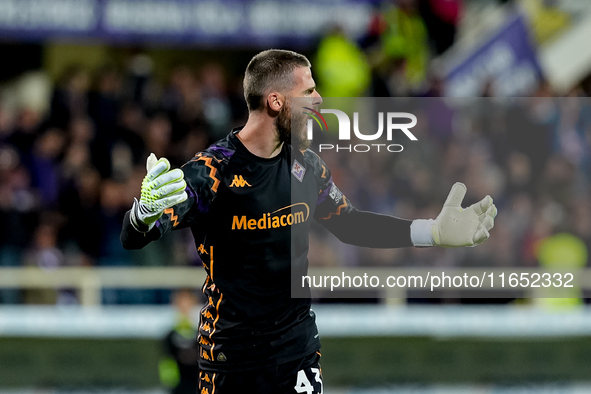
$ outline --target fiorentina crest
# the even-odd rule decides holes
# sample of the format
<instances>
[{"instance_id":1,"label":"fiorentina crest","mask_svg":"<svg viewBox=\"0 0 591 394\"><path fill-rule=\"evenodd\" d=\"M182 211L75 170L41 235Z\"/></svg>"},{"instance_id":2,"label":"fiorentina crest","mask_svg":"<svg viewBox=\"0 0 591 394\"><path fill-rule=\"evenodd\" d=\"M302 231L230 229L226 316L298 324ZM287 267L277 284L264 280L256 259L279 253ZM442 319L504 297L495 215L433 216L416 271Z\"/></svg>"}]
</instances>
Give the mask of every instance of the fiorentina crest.
<instances>
[{"instance_id":1,"label":"fiorentina crest","mask_svg":"<svg viewBox=\"0 0 591 394\"><path fill-rule=\"evenodd\" d=\"M306 169L296 160L294 160L294 161L291 172L300 182L302 182Z\"/></svg>"}]
</instances>

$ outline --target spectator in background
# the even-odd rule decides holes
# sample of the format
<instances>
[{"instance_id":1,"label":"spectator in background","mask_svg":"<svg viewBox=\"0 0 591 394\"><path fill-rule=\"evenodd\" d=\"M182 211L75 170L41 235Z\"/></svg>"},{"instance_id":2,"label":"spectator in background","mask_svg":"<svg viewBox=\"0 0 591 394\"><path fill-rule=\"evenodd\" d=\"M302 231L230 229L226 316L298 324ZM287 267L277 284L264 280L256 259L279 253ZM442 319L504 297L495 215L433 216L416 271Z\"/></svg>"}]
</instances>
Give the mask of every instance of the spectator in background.
<instances>
[{"instance_id":1,"label":"spectator in background","mask_svg":"<svg viewBox=\"0 0 591 394\"><path fill-rule=\"evenodd\" d=\"M18 150L22 162L28 167L30 164L33 147L40 131L41 121L41 115L32 109L27 108L23 108L18 110L17 116L13 131L7 137L6 142Z\"/></svg>"},{"instance_id":2,"label":"spectator in background","mask_svg":"<svg viewBox=\"0 0 591 394\"><path fill-rule=\"evenodd\" d=\"M386 88L390 96L407 96L411 93L425 90L423 85L425 81L429 56L429 49L427 28L419 12L418 0L400 0L385 3L382 10L373 17L365 43L374 43L368 49L368 55L371 63L375 68L378 76L382 81L382 88Z\"/></svg>"},{"instance_id":3,"label":"spectator in background","mask_svg":"<svg viewBox=\"0 0 591 394\"><path fill-rule=\"evenodd\" d=\"M161 99L162 107L171 121L173 132L171 138L174 142L182 140L190 129L205 124L202 99L202 88L199 82L189 67L183 65L173 69L170 79L170 84L165 89Z\"/></svg>"},{"instance_id":4,"label":"spectator in background","mask_svg":"<svg viewBox=\"0 0 591 394\"><path fill-rule=\"evenodd\" d=\"M174 327L166 336L163 341L164 349L166 357L160 361L159 368L160 379L163 384L171 389L171 394L196 394L198 389L199 369L198 363L199 357L199 347L197 341L197 328L193 321L191 314L198 302L196 295L192 290L186 289L178 291L173 294L173 303L177 311L177 321Z\"/></svg>"},{"instance_id":5,"label":"spectator in background","mask_svg":"<svg viewBox=\"0 0 591 394\"><path fill-rule=\"evenodd\" d=\"M121 93L121 77L115 67L109 66L104 66L97 73L95 77L94 86L88 96L88 114L94 123L95 133L93 144L93 163L104 178L111 176L112 170L112 153L114 142L116 138L117 120L120 105L119 101Z\"/></svg>"},{"instance_id":6,"label":"spectator in background","mask_svg":"<svg viewBox=\"0 0 591 394\"><path fill-rule=\"evenodd\" d=\"M53 128L46 131L36 140L31 159L30 167L33 181L32 185L38 190L41 203L44 207L53 208L57 200L59 194L60 182L60 157L63 151L65 143L65 137L63 131Z\"/></svg>"},{"instance_id":7,"label":"spectator in background","mask_svg":"<svg viewBox=\"0 0 591 394\"><path fill-rule=\"evenodd\" d=\"M64 150L64 154L61 160L61 176L62 188L66 187L72 180L76 178L83 169L92 165L92 142L94 138L94 126L91 120L87 118L76 118L70 123L70 127L68 131L68 142Z\"/></svg>"},{"instance_id":8,"label":"spectator in background","mask_svg":"<svg viewBox=\"0 0 591 394\"><path fill-rule=\"evenodd\" d=\"M141 52L132 56L128 62L127 73L124 77L124 95L125 100L152 111L157 104L158 99L157 92L157 85L153 76L153 71L154 65L152 59L145 54Z\"/></svg>"},{"instance_id":9,"label":"spectator in background","mask_svg":"<svg viewBox=\"0 0 591 394\"><path fill-rule=\"evenodd\" d=\"M202 86L203 114L211 135L214 140L219 139L226 135L229 126L230 128L232 111L229 99L228 90L223 70L219 64L214 63L210 63L202 67L200 79Z\"/></svg>"},{"instance_id":10,"label":"spectator in background","mask_svg":"<svg viewBox=\"0 0 591 394\"><path fill-rule=\"evenodd\" d=\"M548 270L565 270L572 273L570 275L574 280L573 271L581 269L586 266L588 258L588 251L584 242L575 235L567 233L557 233L545 238L540 241L536 247L536 253L542 267ZM547 289L545 298L538 298L534 300L535 304L554 309L566 309L582 305L583 303L582 297L583 295L582 289L578 283L574 283L567 287L551 287ZM565 274L565 280L568 280L568 274ZM552 296L556 298L547 298Z\"/></svg>"},{"instance_id":11,"label":"spectator in background","mask_svg":"<svg viewBox=\"0 0 591 394\"><path fill-rule=\"evenodd\" d=\"M348 39L340 28L336 27L321 40L317 50L316 59L315 75L318 81L318 88L326 97L357 97L364 96L364 93L369 86L371 75L370 68L364 54L352 40Z\"/></svg>"},{"instance_id":12,"label":"spectator in background","mask_svg":"<svg viewBox=\"0 0 591 394\"><path fill-rule=\"evenodd\" d=\"M62 187L60 198L60 210L67 219L62 232L63 243L70 249L74 249L76 254L80 254L81 260L79 265L95 265L101 254L101 212L99 203L101 179L99 174L92 166L83 166L76 171L74 176Z\"/></svg>"},{"instance_id":13,"label":"spectator in background","mask_svg":"<svg viewBox=\"0 0 591 394\"><path fill-rule=\"evenodd\" d=\"M162 114L157 114L148 121L145 132L144 137L147 152L152 152L159 157L169 156L170 150L170 145L172 137L172 124L166 115Z\"/></svg>"},{"instance_id":14,"label":"spectator in background","mask_svg":"<svg viewBox=\"0 0 591 394\"><path fill-rule=\"evenodd\" d=\"M435 55L439 55L445 52L448 48L452 46L455 40L457 30L457 26L461 17L463 9L463 0L419 0L419 7L420 13L424 20Z\"/></svg>"},{"instance_id":15,"label":"spectator in background","mask_svg":"<svg viewBox=\"0 0 591 394\"><path fill-rule=\"evenodd\" d=\"M117 236L117 232L121 225L125 211L124 207L127 202L123 200L125 185L110 179L102 181L100 188L99 201L100 205L99 228L101 232L99 237L100 243L100 265L107 266L123 266L130 265L130 255L119 247L120 242Z\"/></svg>"},{"instance_id":16,"label":"spectator in background","mask_svg":"<svg viewBox=\"0 0 591 394\"><path fill-rule=\"evenodd\" d=\"M47 214L42 219L39 226L35 230L33 241L33 246L24 257L25 264L38 267L44 270L53 270L65 266L65 257L63 251L58 248L59 216L52 214ZM38 304L68 304L77 302L74 296L68 290L62 289L27 289L25 292L25 298L27 303Z\"/></svg>"},{"instance_id":17,"label":"spectator in background","mask_svg":"<svg viewBox=\"0 0 591 394\"><path fill-rule=\"evenodd\" d=\"M81 66L75 65L65 69L58 87L54 91L51 101L51 106L49 120L49 125L57 127L62 129L66 129L73 118L87 116L88 112L88 92L90 85L90 80L86 71Z\"/></svg>"},{"instance_id":18,"label":"spectator in background","mask_svg":"<svg viewBox=\"0 0 591 394\"><path fill-rule=\"evenodd\" d=\"M14 267L22 265L24 256L32 240L32 235L37 225L39 207L37 198L32 191L28 170L21 163L17 151L11 147L3 146L0 150L0 221L2 225L0 229L0 267ZM15 289L0 289L0 303L17 303L21 301L21 293Z\"/></svg>"},{"instance_id":19,"label":"spectator in background","mask_svg":"<svg viewBox=\"0 0 591 394\"><path fill-rule=\"evenodd\" d=\"M147 121L143 110L140 105L133 103L128 103L123 105L119 114L118 126L116 134L118 143L119 142L126 144L131 151L133 164L135 166L142 165L144 160L146 150L145 143L143 138L144 130Z\"/></svg>"}]
</instances>

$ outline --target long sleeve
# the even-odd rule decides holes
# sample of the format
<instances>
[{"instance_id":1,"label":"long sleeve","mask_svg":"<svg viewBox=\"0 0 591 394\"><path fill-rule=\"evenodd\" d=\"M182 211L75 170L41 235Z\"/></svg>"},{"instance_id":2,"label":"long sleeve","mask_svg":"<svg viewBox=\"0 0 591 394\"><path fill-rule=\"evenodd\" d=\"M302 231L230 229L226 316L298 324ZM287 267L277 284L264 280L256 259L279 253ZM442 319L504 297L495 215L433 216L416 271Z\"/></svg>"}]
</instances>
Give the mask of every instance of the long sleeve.
<instances>
[{"instance_id":1,"label":"long sleeve","mask_svg":"<svg viewBox=\"0 0 591 394\"><path fill-rule=\"evenodd\" d=\"M376 248L396 248L413 246L410 235L410 226L412 221L391 216L364 211L360 211L353 207L338 215L326 220L319 219L319 222L332 233L342 242L358 246Z\"/></svg>"},{"instance_id":2,"label":"long sleeve","mask_svg":"<svg viewBox=\"0 0 591 394\"><path fill-rule=\"evenodd\" d=\"M357 210L338 188L334 183L330 171L324 162L318 157L318 169L320 187L318 200L314 216L317 221L343 242L357 246L377 248L396 248L413 246L410 234L410 226L413 221L382 214Z\"/></svg>"}]
</instances>

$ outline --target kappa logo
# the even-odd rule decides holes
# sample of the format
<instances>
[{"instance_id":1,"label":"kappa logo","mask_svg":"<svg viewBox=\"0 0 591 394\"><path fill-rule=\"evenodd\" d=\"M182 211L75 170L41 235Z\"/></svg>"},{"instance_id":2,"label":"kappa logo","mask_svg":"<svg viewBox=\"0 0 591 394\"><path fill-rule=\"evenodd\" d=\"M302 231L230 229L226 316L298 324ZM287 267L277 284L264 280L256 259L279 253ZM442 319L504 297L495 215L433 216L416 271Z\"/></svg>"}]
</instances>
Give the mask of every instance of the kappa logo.
<instances>
[{"instance_id":1,"label":"kappa logo","mask_svg":"<svg viewBox=\"0 0 591 394\"><path fill-rule=\"evenodd\" d=\"M234 175L234 178L232 182L229 187L243 187L248 186L246 187L251 187L251 185L244 179L242 175Z\"/></svg>"},{"instance_id":2,"label":"kappa logo","mask_svg":"<svg viewBox=\"0 0 591 394\"><path fill-rule=\"evenodd\" d=\"M210 311L206 310L202 312L202 314L205 318L209 319L213 319L213 316Z\"/></svg>"}]
</instances>

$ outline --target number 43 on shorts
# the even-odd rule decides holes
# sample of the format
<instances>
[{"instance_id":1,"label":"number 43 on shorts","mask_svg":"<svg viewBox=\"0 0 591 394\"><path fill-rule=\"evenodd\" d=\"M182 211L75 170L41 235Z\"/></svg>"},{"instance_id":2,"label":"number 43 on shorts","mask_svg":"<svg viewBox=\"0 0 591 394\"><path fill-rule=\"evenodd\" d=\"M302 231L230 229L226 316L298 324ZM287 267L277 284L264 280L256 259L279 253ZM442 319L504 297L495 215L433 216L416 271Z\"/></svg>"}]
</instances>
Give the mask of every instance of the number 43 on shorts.
<instances>
[{"instance_id":1,"label":"number 43 on shorts","mask_svg":"<svg viewBox=\"0 0 591 394\"><path fill-rule=\"evenodd\" d=\"M306 369L298 371L296 384L294 388L296 393L317 394L323 394L323 386L321 373L319 368L311 368L307 370L309 370L313 376L308 376L311 374L306 374L307 371ZM312 381L311 383L310 378Z\"/></svg>"}]
</instances>

